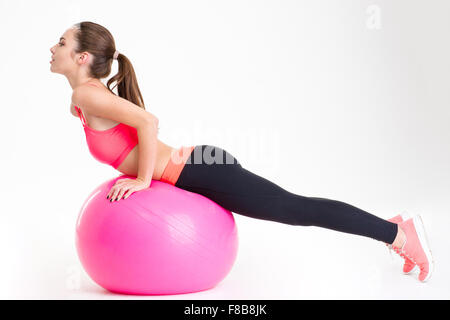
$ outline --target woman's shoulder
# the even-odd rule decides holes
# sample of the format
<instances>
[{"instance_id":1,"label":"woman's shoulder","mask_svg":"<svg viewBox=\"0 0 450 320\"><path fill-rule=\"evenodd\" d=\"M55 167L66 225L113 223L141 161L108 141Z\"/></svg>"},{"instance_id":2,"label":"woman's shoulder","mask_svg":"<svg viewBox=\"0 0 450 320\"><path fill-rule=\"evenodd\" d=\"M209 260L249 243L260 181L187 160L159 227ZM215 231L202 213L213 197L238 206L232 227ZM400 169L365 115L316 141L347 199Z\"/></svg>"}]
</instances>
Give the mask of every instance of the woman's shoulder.
<instances>
[{"instance_id":1,"label":"woman's shoulder","mask_svg":"<svg viewBox=\"0 0 450 320\"><path fill-rule=\"evenodd\" d=\"M71 100L73 104L83 110L82 106L83 102L91 101L92 98L94 101L110 95L116 95L110 91L106 86L97 84L85 83L78 86L73 89L72 94Z\"/></svg>"}]
</instances>

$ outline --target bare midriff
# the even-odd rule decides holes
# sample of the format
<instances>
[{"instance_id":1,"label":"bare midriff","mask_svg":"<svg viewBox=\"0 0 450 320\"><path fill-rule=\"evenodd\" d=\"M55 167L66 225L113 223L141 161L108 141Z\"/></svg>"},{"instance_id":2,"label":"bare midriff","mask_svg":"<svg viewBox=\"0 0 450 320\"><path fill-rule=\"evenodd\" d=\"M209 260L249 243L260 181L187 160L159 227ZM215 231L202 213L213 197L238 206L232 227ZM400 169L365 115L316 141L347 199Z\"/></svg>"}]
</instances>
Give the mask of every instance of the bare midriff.
<instances>
[{"instance_id":1,"label":"bare midriff","mask_svg":"<svg viewBox=\"0 0 450 320\"><path fill-rule=\"evenodd\" d=\"M158 146L157 149L156 161L153 173L152 180L160 180L163 173L170 159L172 152L173 148L169 146L158 140L157 143ZM119 166L117 170L127 175L136 176L137 178L138 172L138 162L139 158L138 154L139 150L139 144L137 144L130 152Z\"/></svg>"}]
</instances>

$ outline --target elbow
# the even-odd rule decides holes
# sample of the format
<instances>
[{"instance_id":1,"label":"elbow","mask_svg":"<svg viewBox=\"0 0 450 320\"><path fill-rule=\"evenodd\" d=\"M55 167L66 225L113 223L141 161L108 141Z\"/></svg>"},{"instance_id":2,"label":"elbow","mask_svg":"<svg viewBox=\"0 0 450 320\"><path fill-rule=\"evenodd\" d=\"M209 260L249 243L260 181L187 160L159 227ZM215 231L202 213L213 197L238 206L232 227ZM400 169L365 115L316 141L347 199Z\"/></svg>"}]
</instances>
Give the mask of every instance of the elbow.
<instances>
[{"instance_id":1,"label":"elbow","mask_svg":"<svg viewBox=\"0 0 450 320\"><path fill-rule=\"evenodd\" d=\"M157 130L159 125L159 119L154 116L150 116L146 118L145 127L150 127Z\"/></svg>"}]
</instances>

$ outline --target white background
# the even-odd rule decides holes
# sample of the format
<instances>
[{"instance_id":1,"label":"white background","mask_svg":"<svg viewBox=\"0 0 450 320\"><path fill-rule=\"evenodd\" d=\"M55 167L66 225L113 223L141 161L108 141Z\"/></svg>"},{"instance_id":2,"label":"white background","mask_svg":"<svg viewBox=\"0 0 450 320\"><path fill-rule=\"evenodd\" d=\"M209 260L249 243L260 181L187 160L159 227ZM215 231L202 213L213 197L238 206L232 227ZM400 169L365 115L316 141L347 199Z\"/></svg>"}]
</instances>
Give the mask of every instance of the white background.
<instances>
[{"instance_id":1,"label":"white background","mask_svg":"<svg viewBox=\"0 0 450 320\"><path fill-rule=\"evenodd\" d=\"M2 179L0 185L1 208L0 225L0 298L7 299L415 299L450 299L449 221L450 163L450 89L449 2L444 0L413 1L409 0L209 1L46 1L0 0L0 30L2 42L0 56ZM373 239L316 227L290 226L234 214L239 233L239 252L233 268L226 278L213 289L188 295L145 297L118 295L107 292L92 281L81 267L75 248L75 223L82 203L97 185L120 174L111 167L98 162L89 154L80 120L69 113L71 89L65 76L50 72L50 49L73 23L87 20L102 24L113 34L118 50L132 61L147 110L160 118L160 140L172 146L210 144L224 148L236 157L245 168L274 182L291 192L306 196L322 197L344 201L385 219L404 211L422 215L436 262L435 272L428 283L419 283L416 275L403 276L401 258L395 254L391 260L385 244ZM112 75L118 71L114 60Z\"/></svg>"}]
</instances>

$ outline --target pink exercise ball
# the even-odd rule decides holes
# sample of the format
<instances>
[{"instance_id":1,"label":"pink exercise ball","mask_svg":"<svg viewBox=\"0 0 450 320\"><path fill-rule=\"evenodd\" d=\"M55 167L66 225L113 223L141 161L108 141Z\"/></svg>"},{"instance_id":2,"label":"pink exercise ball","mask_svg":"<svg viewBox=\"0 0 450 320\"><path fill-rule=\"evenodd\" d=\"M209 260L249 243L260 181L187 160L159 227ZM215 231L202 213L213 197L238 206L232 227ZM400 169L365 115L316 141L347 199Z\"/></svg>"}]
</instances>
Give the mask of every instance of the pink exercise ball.
<instances>
[{"instance_id":1,"label":"pink exercise ball","mask_svg":"<svg viewBox=\"0 0 450 320\"><path fill-rule=\"evenodd\" d=\"M76 226L76 247L81 264L89 276L100 286L112 292L126 294L149 295L179 294L202 291L212 288L225 278L233 266L237 254L238 242L237 228L232 213L206 197L157 180L152 181L150 188L135 192L126 199L111 202L106 197L117 179L136 177L122 175L102 184L93 191L85 201L79 213Z\"/></svg>"}]
</instances>

